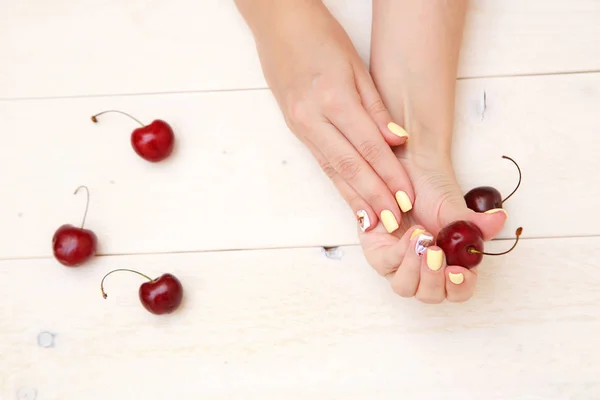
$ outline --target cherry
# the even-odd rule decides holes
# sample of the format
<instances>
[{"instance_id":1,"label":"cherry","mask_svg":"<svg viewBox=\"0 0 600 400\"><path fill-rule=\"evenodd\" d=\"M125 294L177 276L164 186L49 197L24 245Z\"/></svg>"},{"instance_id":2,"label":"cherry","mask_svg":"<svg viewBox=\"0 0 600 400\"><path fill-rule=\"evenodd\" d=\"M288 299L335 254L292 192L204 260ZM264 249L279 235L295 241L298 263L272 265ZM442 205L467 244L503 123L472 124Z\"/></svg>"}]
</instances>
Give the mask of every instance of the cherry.
<instances>
[{"instance_id":1,"label":"cherry","mask_svg":"<svg viewBox=\"0 0 600 400\"><path fill-rule=\"evenodd\" d=\"M150 162L158 162L163 160L170 156L174 147L174 134L170 125L165 121L158 119L147 125L144 124L130 115L124 112L116 110L109 110L98 113L90 118L94 123L98 122L97 117L105 113L116 112L127 116L141 125L141 127L134 130L131 135L131 144L135 152L144 159Z\"/></svg>"},{"instance_id":2,"label":"cherry","mask_svg":"<svg viewBox=\"0 0 600 400\"><path fill-rule=\"evenodd\" d=\"M447 261L447 265L458 265L470 269L478 265L482 261L483 255L497 256L506 254L513 250L516 246L522 233L522 226L516 230L516 241L510 249L501 253L488 253L483 251L484 244L483 235L480 229L473 222L459 220L452 223L443 228L439 233L436 240L436 245L440 247L445 253Z\"/></svg>"},{"instance_id":3,"label":"cherry","mask_svg":"<svg viewBox=\"0 0 600 400\"><path fill-rule=\"evenodd\" d=\"M512 161L516 166L519 173L519 179L517 185L510 195L503 200L499 191L493 187L487 186L477 187L470 190L464 197L468 208L477 212L484 212L493 209L502 208L504 202L506 202L518 189L521 183L521 171L518 164L511 158L507 156L503 156L501 157Z\"/></svg>"},{"instance_id":4,"label":"cherry","mask_svg":"<svg viewBox=\"0 0 600 400\"><path fill-rule=\"evenodd\" d=\"M85 189L87 193L87 199L85 211L80 228L74 226L69 224L65 224L59 227L55 232L52 240L53 252L54 256L61 264L71 267L78 266L84 263L93 257L96 253L97 239L95 233L90 230L83 228L87 214L89 205L89 189L85 186L81 186L76 189L74 194L76 195L81 188Z\"/></svg>"},{"instance_id":5,"label":"cherry","mask_svg":"<svg viewBox=\"0 0 600 400\"><path fill-rule=\"evenodd\" d=\"M169 314L176 310L181 304L183 296L183 288L179 280L172 274L166 273L155 279L152 279L146 275L136 271L128 269L116 269L106 274L101 281L101 293L106 300L107 295L103 287L104 281L108 275L118 271L125 271L135 273L149 280L149 282L144 282L139 289L139 297L141 302L145 309L154 314Z\"/></svg>"}]
</instances>

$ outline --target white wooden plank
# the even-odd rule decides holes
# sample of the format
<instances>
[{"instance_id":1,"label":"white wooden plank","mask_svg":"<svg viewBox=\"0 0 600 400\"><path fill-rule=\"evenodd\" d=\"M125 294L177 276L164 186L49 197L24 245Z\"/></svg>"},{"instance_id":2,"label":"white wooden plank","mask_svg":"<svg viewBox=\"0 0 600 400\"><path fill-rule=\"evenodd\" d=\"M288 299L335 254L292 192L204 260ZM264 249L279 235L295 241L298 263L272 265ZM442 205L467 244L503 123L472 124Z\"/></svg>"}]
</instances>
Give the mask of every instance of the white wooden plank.
<instances>
[{"instance_id":1,"label":"white wooden plank","mask_svg":"<svg viewBox=\"0 0 600 400\"><path fill-rule=\"evenodd\" d=\"M72 196L75 188L83 183L90 188L92 197L86 226L98 232L101 254L130 254L134 253L357 244L355 218L302 144L289 132L269 91L240 92L49 100L7 101L0 103L0 124L3 128L3 156L0 161L0 258L49 256L52 233L63 223L78 224L84 211L85 195ZM478 184L494 185L506 195L515 185L517 176L514 166L500 156L506 154L520 162L524 175L522 187L506 205L510 218L501 237L512 237L516 226L525 227L525 237L587 235L600 235L600 221L596 200L600 194L600 178L592 172L600 170L597 108L600 103L600 74L469 80L460 82L454 160L464 192ZM171 159L163 164L150 164L137 157L129 146L129 133L136 125L121 115L106 115L95 125L88 118L106 107L122 109L147 122L160 117L172 123L177 135L177 147ZM488 107L483 121L477 108L483 89L487 94Z\"/></svg>"},{"instance_id":2,"label":"white wooden plank","mask_svg":"<svg viewBox=\"0 0 600 400\"><path fill-rule=\"evenodd\" d=\"M2 2L0 16L0 48L3 52L0 67L0 98L119 94L175 91L216 90L266 87L252 38L232 1L214 0L175 0L167 2L148 0L64 0L59 3L40 0L32 0L25 2ZM593 0L553 1L543 0L474 0L470 9L459 73L460 77L600 70L600 23L600 2ZM371 2L364 0L327 0L327 4L349 33L363 59L367 62L370 46Z\"/></svg>"},{"instance_id":3,"label":"white wooden plank","mask_svg":"<svg viewBox=\"0 0 600 400\"><path fill-rule=\"evenodd\" d=\"M344 247L342 260L329 259L317 248L161 255L101 257L87 268L67 269L50 259L0 262L0 292L5 294L0 305L0 395L5 399L14 399L17 392L36 391L38 399L87 400L138 398L150 399L185 398L234 399L357 399L374 398L449 399L590 399L600 397L599 371L600 317L600 270L596 259L600 238L523 240L513 254L486 260L480 270L480 283L473 299L463 304L426 305L394 295L386 280L375 274L366 264L358 247ZM98 283L108 270L127 266L154 276L170 271L180 278L185 288L184 306L170 317L147 314L137 300L137 289L143 280L132 274L114 274L105 281L109 299L102 299ZM39 347L37 340L42 331L54 334L54 347ZM496 252L505 246L493 242L488 248Z\"/></svg>"}]
</instances>

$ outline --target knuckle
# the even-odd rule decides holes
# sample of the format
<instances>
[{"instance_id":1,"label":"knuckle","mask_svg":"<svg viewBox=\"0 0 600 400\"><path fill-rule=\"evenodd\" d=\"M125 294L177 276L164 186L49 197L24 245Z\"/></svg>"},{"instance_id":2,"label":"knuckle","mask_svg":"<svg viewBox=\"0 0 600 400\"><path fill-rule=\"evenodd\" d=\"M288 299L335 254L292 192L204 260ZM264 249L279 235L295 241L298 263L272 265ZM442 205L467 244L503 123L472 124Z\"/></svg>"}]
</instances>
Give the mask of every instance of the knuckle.
<instances>
[{"instance_id":1,"label":"knuckle","mask_svg":"<svg viewBox=\"0 0 600 400\"><path fill-rule=\"evenodd\" d=\"M371 163L377 160L381 157L382 151L383 150L380 145L373 141L365 141L358 146L358 150L365 159Z\"/></svg>"},{"instance_id":2,"label":"knuckle","mask_svg":"<svg viewBox=\"0 0 600 400\"><path fill-rule=\"evenodd\" d=\"M384 197L382 194L373 192L374 193L369 194L366 199L369 204L374 206L381 205L385 203Z\"/></svg>"},{"instance_id":3,"label":"knuckle","mask_svg":"<svg viewBox=\"0 0 600 400\"><path fill-rule=\"evenodd\" d=\"M381 99L378 99L373 102L369 104L365 107L367 111L370 115L376 116L382 114L387 113L387 109Z\"/></svg>"},{"instance_id":4,"label":"knuckle","mask_svg":"<svg viewBox=\"0 0 600 400\"><path fill-rule=\"evenodd\" d=\"M309 102L303 99L298 100L294 100L289 103L287 115L288 125L295 126L305 126L309 125L311 117L310 105Z\"/></svg>"},{"instance_id":5,"label":"knuckle","mask_svg":"<svg viewBox=\"0 0 600 400\"><path fill-rule=\"evenodd\" d=\"M335 168L332 165L332 164L325 160L320 160L319 163L320 168L322 169L325 174L329 179L333 179L337 173Z\"/></svg>"},{"instance_id":6,"label":"knuckle","mask_svg":"<svg viewBox=\"0 0 600 400\"><path fill-rule=\"evenodd\" d=\"M347 103L347 97L342 89L334 87L327 87L319 91L319 101L324 110L329 113L334 113L342 110Z\"/></svg>"},{"instance_id":7,"label":"knuckle","mask_svg":"<svg viewBox=\"0 0 600 400\"><path fill-rule=\"evenodd\" d=\"M336 166L336 170L340 172L338 173L347 180L354 180L360 172L360 166L358 160L353 157L349 156L350 157L346 157L339 159Z\"/></svg>"}]
</instances>

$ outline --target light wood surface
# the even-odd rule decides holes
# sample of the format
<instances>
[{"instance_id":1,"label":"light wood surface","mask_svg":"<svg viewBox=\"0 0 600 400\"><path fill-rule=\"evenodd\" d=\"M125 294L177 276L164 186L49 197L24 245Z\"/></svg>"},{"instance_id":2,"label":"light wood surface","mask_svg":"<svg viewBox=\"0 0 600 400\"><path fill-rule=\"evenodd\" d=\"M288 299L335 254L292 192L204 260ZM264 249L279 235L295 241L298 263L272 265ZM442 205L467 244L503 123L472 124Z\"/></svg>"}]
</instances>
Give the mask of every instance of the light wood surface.
<instances>
[{"instance_id":1,"label":"light wood surface","mask_svg":"<svg viewBox=\"0 0 600 400\"><path fill-rule=\"evenodd\" d=\"M473 0L471 6L459 74L454 162L463 191L477 185L493 185L506 195L516 183L516 170L502 155L514 157L523 169L523 186L506 205L510 218L499 238L512 237L516 226L524 226L524 238L512 254L484 259L475 297L463 304L428 305L398 297L366 263L358 244L354 217L303 145L290 132L264 82L251 36L231 1L72 0L52 1L0 1L0 386L0 400L242 399L445 400L596 400L600 398L600 216L597 211L600 194L600 117L600 2L593 0ZM51 234L63 223L79 224L85 207L85 195L72 193L82 183L92 190L86 226L98 233L101 255L84 268L66 269L51 258ZM162 164L148 164L135 155L128 141L134 123L119 115L106 115L93 125L91 114L116 107L146 122L160 117L172 124L178 140L173 158ZM99 286L102 275L115 268L134 268L153 276L172 271L185 287L184 304L176 314L158 317L145 312L136 296L142 278L126 273L112 275L105 281L109 299L103 300ZM370 0L327 0L327 4L348 31L365 62L369 60ZM492 251L506 250L506 242L493 241L485 246ZM329 257L321 246L339 246ZM482 98L485 90L488 105L482 118Z\"/></svg>"},{"instance_id":2,"label":"light wood surface","mask_svg":"<svg viewBox=\"0 0 600 400\"><path fill-rule=\"evenodd\" d=\"M231 0L173 0L166 2L147 0L63 0L50 6L46 0L11 1L3 0L0 6L0 47L4 62L0 63L0 98L95 95L251 88L265 87L253 41ZM600 69L600 3L596 0L473 0L467 25L459 75L465 77L587 71ZM364 60L368 61L370 33L371 0L325 0L327 4L348 32Z\"/></svg>"},{"instance_id":3,"label":"light wood surface","mask_svg":"<svg viewBox=\"0 0 600 400\"><path fill-rule=\"evenodd\" d=\"M100 234L101 254L131 254L136 253L358 244L354 217L306 149L287 128L269 91L252 91L1 102L0 123L10 135L3 141L6 156L0 158L0 170L15 172L0 176L2 203L0 218L12 228L0 230L0 258L41 257L51 255L50 238L61 223L79 224L84 210L85 195L72 196L76 187L85 183L92 192L87 226ZM504 153L519 161L524 175L521 189L505 204L510 218L499 238L511 238L517 226L524 226L524 237L600 235L597 199L600 194L600 178L589 171L599 171L600 125L597 110L600 100L600 74L577 74L572 75L476 79L460 82L454 161L464 192L477 185L493 185L507 195L517 183L517 168L501 157ZM88 117L105 108L124 110L147 122L160 117L172 123L177 135L176 155L164 164L149 164L135 155L128 141L135 123L118 114L105 115L94 125ZM482 121L478 105L485 89L488 105Z\"/></svg>"},{"instance_id":4,"label":"light wood surface","mask_svg":"<svg viewBox=\"0 0 600 400\"><path fill-rule=\"evenodd\" d=\"M491 259L480 271L480 284L473 300L463 304L426 305L397 297L386 283L366 264L359 247L340 247L341 259L330 259L318 248L203 253L101 257L84 269L65 269L52 260L0 261L0 293L11 293L9 302L0 302L2 333L0 375L4 377L4 399L12 399L17 390L36 389L39 399L203 398L218 399L365 399L369 398L454 399L590 399L599 392L597 368L600 327L600 270L596 261L599 238L573 238L545 240L523 240L512 255ZM109 298L103 300L98 286L102 276L112 268L136 268L154 277L169 271L181 279L186 290L182 310L168 317L152 316L141 307L136 292L143 279L128 273L113 273L104 283ZM41 337L44 347L37 344L40 333L54 334L54 341ZM489 248L496 252L504 246L491 242ZM23 290L14 289L17 281Z\"/></svg>"}]
</instances>

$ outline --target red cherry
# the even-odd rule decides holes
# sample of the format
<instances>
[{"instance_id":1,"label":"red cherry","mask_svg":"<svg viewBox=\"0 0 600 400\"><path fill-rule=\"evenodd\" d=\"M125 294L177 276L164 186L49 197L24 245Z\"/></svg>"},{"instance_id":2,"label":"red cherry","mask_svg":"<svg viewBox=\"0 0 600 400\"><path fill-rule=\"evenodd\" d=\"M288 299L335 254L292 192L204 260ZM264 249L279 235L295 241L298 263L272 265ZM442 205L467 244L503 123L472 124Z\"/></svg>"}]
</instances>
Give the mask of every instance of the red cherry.
<instances>
[{"instance_id":1,"label":"red cherry","mask_svg":"<svg viewBox=\"0 0 600 400\"><path fill-rule=\"evenodd\" d=\"M502 208L504 203L516 192L520 185L522 176L519 165L511 158L507 156L502 156L502 158L508 159L514 163L518 170L519 178L517 185L510 195L503 200L499 191L493 187L487 186L477 187L466 193L464 197L467 207L472 210L478 212L483 212L497 208Z\"/></svg>"},{"instance_id":2,"label":"red cherry","mask_svg":"<svg viewBox=\"0 0 600 400\"><path fill-rule=\"evenodd\" d=\"M89 192L88 188L84 186L80 186L76 190L74 194L78 193L79 189L84 188L87 193L87 197L86 208L80 229L70 224L65 224L59 227L55 232L52 239L52 244L54 257L62 264L66 266L73 267L78 266L86 262L94 256L96 252L97 240L95 233L90 230L83 228L87 214L89 205Z\"/></svg>"},{"instance_id":3,"label":"red cherry","mask_svg":"<svg viewBox=\"0 0 600 400\"><path fill-rule=\"evenodd\" d=\"M146 275L136 271L128 269L117 269L106 274L102 280L101 285L101 293L106 300L107 296L103 288L103 283L107 276L114 272L121 271L126 271L135 273L149 280L141 285L139 289L139 297L142 304L147 311L158 315L165 314L169 314L176 310L181 304L183 296L183 288L179 280L173 275L169 273L165 273L158 278L152 279Z\"/></svg>"},{"instance_id":4,"label":"red cherry","mask_svg":"<svg viewBox=\"0 0 600 400\"><path fill-rule=\"evenodd\" d=\"M437 236L436 243L445 253L448 265L457 265L470 269L478 265L482 261L483 255L497 256L506 254L513 250L516 246L522 233L522 229L520 226L516 231L516 241L510 249L501 253L488 253L483 251L484 244L482 231L476 225L468 221L455 221L442 229Z\"/></svg>"},{"instance_id":5,"label":"red cherry","mask_svg":"<svg viewBox=\"0 0 600 400\"><path fill-rule=\"evenodd\" d=\"M144 124L130 115L121 111L115 110L108 110L99 113L91 117L93 122L97 123L97 117L105 113L114 112L125 115L139 123L141 127L134 130L131 135L131 144L135 152L144 159L150 162L158 162L163 160L170 156L174 147L174 134L170 125L165 121L158 119L147 125Z\"/></svg>"}]
</instances>

